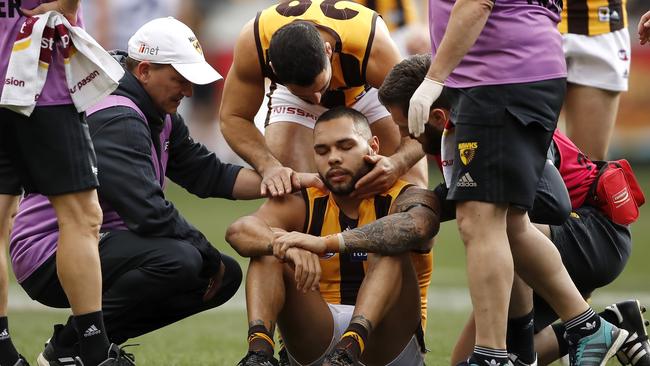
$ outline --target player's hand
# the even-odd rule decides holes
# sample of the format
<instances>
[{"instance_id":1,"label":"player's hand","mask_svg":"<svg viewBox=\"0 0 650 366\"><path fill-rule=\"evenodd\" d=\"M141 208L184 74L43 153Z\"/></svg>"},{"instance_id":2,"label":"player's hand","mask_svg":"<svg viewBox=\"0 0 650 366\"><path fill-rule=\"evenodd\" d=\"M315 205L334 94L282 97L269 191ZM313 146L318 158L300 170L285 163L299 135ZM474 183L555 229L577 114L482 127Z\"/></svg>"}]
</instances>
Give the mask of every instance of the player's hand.
<instances>
[{"instance_id":1,"label":"player's hand","mask_svg":"<svg viewBox=\"0 0 650 366\"><path fill-rule=\"evenodd\" d=\"M373 169L360 179L355 185L355 189L351 194L352 197L359 198L367 198L384 192L392 186L402 174L397 164L389 157L378 155L367 155L363 158L366 162L373 165Z\"/></svg>"},{"instance_id":2,"label":"player's hand","mask_svg":"<svg viewBox=\"0 0 650 366\"><path fill-rule=\"evenodd\" d=\"M60 0L56 1L42 4L31 10L22 8L20 9L23 14L30 17L41 14L43 14L49 11L56 11L62 14L68 20L71 25L75 26L77 21L77 13L79 6L79 1L71 0Z\"/></svg>"},{"instance_id":3,"label":"player's hand","mask_svg":"<svg viewBox=\"0 0 650 366\"><path fill-rule=\"evenodd\" d=\"M647 11L641 18L638 25L638 32L639 36L640 44L643 45L650 41L650 11Z\"/></svg>"},{"instance_id":4,"label":"player's hand","mask_svg":"<svg viewBox=\"0 0 650 366\"><path fill-rule=\"evenodd\" d=\"M410 100L408 114L408 123L409 133L417 137L425 131L425 125L428 120L431 106L435 100L439 97L443 90L444 84L441 82L425 77L425 78L413 95Z\"/></svg>"},{"instance_id":5,"label":"player's hand","mask_svg":"<svg viewBox=\"0 0 650 366\"><path fill-rule=\"evenodd\" d=\"M292 187L297 190L302 188L306 188L310 187L317 188L323 191L327 192L328 190L318 174L316 173L300 173L294 172L295 178L298 184L298 187Z\"/></svg>"},{"instance_id":6,"label":"player's hand","mask_svg":"<svg viewBox=\"0 0 650 366\"><path fill-rule=\"evenodd\" d=\"M291 168L278 166L265 169L262 175L261 190L261 196L267 196L278 197L292 192L292 188L300 189L300 182L297 175Z\"/></svg>"},{"instance_id":7,"label":"player's hand","mask_svg":"<svg viewBox=\"0 0 650 366\"><path fill-rule=\"evenodd\" d=\"M285 260L291 263L294 268L294 277L297 290L305 293L310 290L315 291L319 291L319 283L321 275L321 269L319 256L306 250L294 247L287 250Z\"/></svg>"},{"instance_id":8,"label":"player's hand","mask_svg":"<svg viewBox=\"0 0 650 366\"><path fill-rule=\"evenodd\" d=\"M287 250L294 247L300 248L316 254L324 254L326 251L326 245L324 239L321 237L293 231L295 232L284 233L280 232L274 233L273 250L273 255L282 260L285 259Z\"/></svg>"}]
</instances>

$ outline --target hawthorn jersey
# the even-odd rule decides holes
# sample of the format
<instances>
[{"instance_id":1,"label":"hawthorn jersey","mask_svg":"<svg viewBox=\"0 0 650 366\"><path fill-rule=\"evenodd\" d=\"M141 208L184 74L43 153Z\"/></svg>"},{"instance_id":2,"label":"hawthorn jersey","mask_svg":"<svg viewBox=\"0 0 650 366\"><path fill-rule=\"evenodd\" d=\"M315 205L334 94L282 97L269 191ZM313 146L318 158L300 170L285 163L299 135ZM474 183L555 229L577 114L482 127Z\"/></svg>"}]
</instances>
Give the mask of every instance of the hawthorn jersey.
<instances>
[{"instance_id":1,"label":"hawthorn jersey","mask_svg":"<svg viewBox=\"0 0 650 366\"><path fill-rule=\"evenodd\" d=\"M627 17L626 4L627 0L566 0L562 12L562 19L559 25L559 29L562 34L567 33L593 36L613 32L627 27Z\"/></svg>"},{"instance_id":2,"label":"hawthorn jersey","mask_svg":"<svg viewBox=\"0 0 650 366\"><path fill-rule=\"evenodd\" d=\"M391 32L407 25L414 24L418 18L416 6L413 0L356 0L354 1L376 11L383 19Z\"/></svg>"},{"instance_id":3,"label":"hawthorn jersey","mask_svg":"<svg viewBox=\"0 0 650 366\"><path fill-rule=\"evenodd\" d=\"M366 69L372 43L374 38L377 13L355 2L335 0L299 0L272 6L258 13L255 20L254 29L254 36L259 60L263 74L274 82L279 82L269 65L268 50L272 36L280 27L295 21L304 21L312 23L319 29L325 31L335 38L336 42L332 45L334 53L331 60L332 68L332 77L328 90L322 97L321 105L329 108L342 105L350 106L363 95L369 87L366 81Z\"/></svg>"},{"instance_id":4,"label":"hawthorn jersey","mask_svg":"<svg viewBox=\"0 0 650 366\"><path fill-rule=\"evenodd\" d=\"M411 184L400 180L394 186L384 193L373 198L363 200L359 208L359 219L350 219L341 212L332 197L316 188L309 188L303 191L309 212L306 232L316 236L324 236L334 234L365 225L387 215L394 199ZM327 253L320 258L322 273L320 284L320 291L326 302L333 304L355 305L359 289L364 278L367 265L367 253L355 252L353 253ZM423 324L426 318L427 292L431 277L432 269L432 252L420 253L412 252L411 255L420 288Z\"/></svg>"}]
</instances>

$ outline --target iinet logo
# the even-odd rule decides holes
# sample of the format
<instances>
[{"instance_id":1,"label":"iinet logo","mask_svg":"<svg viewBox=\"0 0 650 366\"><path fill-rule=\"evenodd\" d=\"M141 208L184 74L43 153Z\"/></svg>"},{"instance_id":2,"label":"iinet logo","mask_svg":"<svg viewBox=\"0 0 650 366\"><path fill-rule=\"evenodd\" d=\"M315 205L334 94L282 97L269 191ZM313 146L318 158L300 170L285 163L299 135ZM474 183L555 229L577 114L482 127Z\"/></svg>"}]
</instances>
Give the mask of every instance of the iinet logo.
<instances>
[{"instance_id":1,"label":"iinet logo","mask_svg":"<svg viewBox=\"0 0 650 366\"><path fill-rule=\"evenodd\" d=\"M139 46L138 52L142 54L154 55L158 55L159 49L159 47L154 48L146 45L147 44L141 43L140 48Z\"/></svg>"}]
</instances>

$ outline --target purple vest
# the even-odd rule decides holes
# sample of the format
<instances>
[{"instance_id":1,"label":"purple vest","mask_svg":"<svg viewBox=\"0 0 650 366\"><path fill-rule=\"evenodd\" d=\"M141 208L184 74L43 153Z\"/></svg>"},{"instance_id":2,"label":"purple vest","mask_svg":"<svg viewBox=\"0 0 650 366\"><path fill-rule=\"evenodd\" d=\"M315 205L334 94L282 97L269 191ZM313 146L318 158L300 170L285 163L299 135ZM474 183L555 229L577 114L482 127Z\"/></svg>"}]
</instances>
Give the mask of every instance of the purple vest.
<instances>
[{"instance_id":1,"label":"purple vest","mask_svg":"<svg viewBox=\"0 0 650 366\"><path fill-rule=\"evenodd\" d=\"M55 253L58 240L58 224L54 210L46 196L38 194L29 194L21 200L10 238L10 255L15 275L18 282L22 282L27 278L49 258ZM161 188L165 188L165 175L168 159L168 150L164 148L170 136L172 127L171 117L167 115L164 122L164 126L160 136L161 153L159 157L152 141L151 145L151 157L156 176ZM118 106L125 106L134 110L146 121L145 115L132 100L122 96L110 95L96 105L85 112L89 115L107 108ZM113 230L127 230L126 226L117 212L99 197L103 213L103 222L100 230L103 232Z\"/></svg>"}]
</instances>

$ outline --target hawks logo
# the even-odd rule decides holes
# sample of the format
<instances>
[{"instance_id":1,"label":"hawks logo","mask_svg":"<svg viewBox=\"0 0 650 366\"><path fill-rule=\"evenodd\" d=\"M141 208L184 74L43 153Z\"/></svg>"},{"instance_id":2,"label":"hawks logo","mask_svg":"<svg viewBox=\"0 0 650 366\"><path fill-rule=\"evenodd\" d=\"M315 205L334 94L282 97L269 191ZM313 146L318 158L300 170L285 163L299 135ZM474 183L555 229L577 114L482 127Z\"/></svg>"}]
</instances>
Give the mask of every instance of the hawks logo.
<instances>
[{"instance_id":1,"label":"hawks logo","mask_svg":"<svg viewBox=\"0 0 650 366\"><path fill-rule=\"evenodd\" d=\"M202 47L201 46L198 40L194 37L189 37L188 39L192 44L199 54L203 55Z\"/></svg>"},{"instance_id":2,"label":"hawks logo","mask_svg":"<svg viewBox=\"0 0 650 366\"><path fill-rule=\"evenodd\" d=\"M478 147L478 142L466 142L458 144L459 153L461 161L464 165L468 165L472 161L476 154L476 151Z\"/></svg>"}]
</instances>

